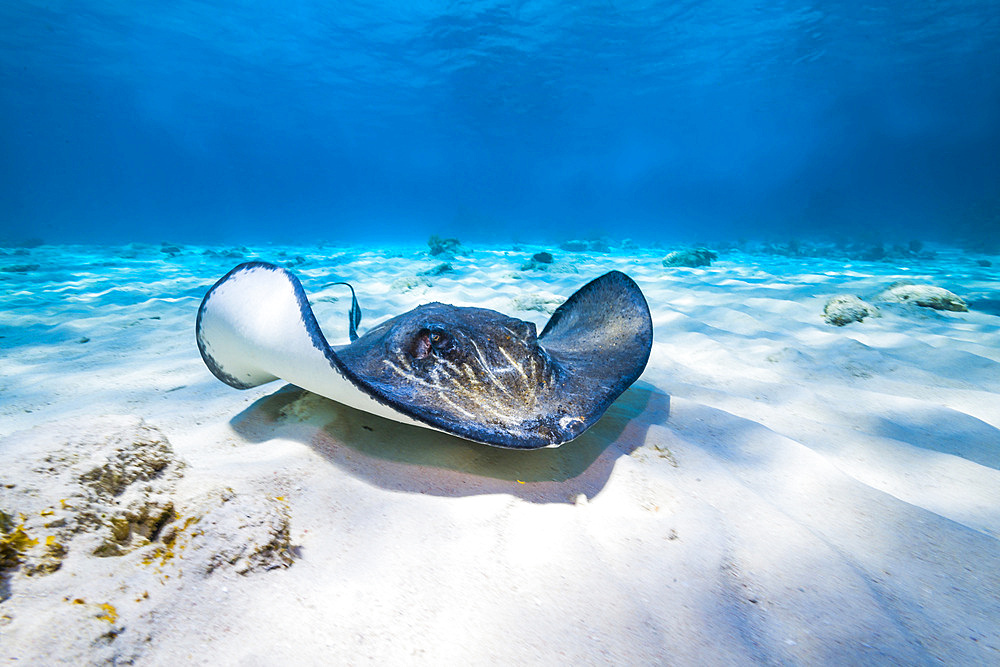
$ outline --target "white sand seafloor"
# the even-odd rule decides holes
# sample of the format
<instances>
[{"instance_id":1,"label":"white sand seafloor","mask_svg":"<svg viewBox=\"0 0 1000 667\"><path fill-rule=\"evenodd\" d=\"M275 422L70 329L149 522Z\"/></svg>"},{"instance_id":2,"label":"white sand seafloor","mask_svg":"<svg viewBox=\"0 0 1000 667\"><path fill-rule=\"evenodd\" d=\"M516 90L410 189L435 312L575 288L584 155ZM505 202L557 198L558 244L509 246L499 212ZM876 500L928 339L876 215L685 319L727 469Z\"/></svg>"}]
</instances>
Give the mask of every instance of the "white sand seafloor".
<instances>
[{"instance_id":1,"label":"white sand seafloor","mask_svg":"<svg viewBox=\"0 0 1000 667\"><path fill-rule=\"evenodd\" d=\"M708 268L664 268L661 249L586 254L539 247L475 247L439 276L418 276L442 262L416 246L395 248L262 246L233 252L195 247L43 247L1 254L0 287L0 508L7 517L4 535L17 563L0 582L0 659L6 664L272 665L367 664L1000 664L1000 257L988 268L961 251L938 247L934 260L854 262L729 252ZM543 325L552 309L588 280L615 268L635 278L653 310L654 346L644 374L588 433L558 448L526 452L497 449L367 415L279 382L242 392L213 378L198 354L192 329L204 291L242 258L288 263L301 278L330 342L347 343L346 293L330 281L352 281L364 313L361 330L429 301L490 308ZM947 288L969 301L969 313L883 305L882 316L836 328L822 321L823 306L835 294L873 295L900 278ZM521 268L532 254L545 248L557 257L547 270Z\"/></svg>"}]
</instances>

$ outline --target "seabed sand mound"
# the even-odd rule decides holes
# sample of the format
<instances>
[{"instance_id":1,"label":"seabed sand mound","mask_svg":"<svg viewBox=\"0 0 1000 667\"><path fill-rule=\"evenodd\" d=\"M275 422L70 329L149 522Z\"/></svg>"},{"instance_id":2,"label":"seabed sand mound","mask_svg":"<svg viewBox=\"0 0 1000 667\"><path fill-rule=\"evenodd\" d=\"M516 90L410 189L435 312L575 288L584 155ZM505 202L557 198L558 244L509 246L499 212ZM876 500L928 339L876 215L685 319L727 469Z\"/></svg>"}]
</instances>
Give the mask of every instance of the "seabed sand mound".
<instances>
[{"instance_id":1,"label":"seabed sand mound","mask_svg":"<svg viewBox=\"0 0 1000 667\"><path fill-rule=\"evenodd\" d=\"M454 268L405 291L391 288L400 277L416 275L432 261L421 249L266 247L250 251L180 247L169 255L149 246L123 249L42 247L16 260L39 268L3 274L0 371L0 486L5 568L0 591L0 658L23 663L243 664L420 663L926 664L990 664L1000 657L1000 317L976 308L995 299L996 274L945 248L933 260L904 265L723 254L709 268L663 269L661 250L560 255L577 273L520 270L542 246L512 250L477 247L448 261ZM204 290L241 259L292 259L331 343L347 342L346 301L328 282L351 280L365 312L363 328L429 300L493 308L544 325L544 311L512 308L525 293L567 297L585 280L617 268L638 281L654 313L654 350L645 374L588 433L558 449L523 452L499 450L382 420L279 383L240 393L216 381L203 366L193 342L194 315ZM874 295L900 279L941 286L968 300L969 313L885 307L882 316L836 328L823 321L823 305L836 293Z\"/></svg>"}]
</instances>

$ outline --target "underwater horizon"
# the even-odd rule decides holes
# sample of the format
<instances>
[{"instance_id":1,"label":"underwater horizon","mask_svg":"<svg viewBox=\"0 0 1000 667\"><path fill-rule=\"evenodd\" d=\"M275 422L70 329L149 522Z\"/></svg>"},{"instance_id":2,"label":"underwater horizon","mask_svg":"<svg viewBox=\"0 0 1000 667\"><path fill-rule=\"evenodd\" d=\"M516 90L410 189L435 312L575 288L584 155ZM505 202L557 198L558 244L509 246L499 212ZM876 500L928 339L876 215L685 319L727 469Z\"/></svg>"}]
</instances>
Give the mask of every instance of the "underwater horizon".
<instances>
[{"instance_id":1,"label":"underwater horizon","mask_svg":"<svg viewBox=\"0 0 1000 667\"><path fill-rule=\"evenodd\" d=\"M896 3L806 2L603 2L227 3L55 3L30 0L1 5L0 112L0 243L102 243L421 242L433 234L478 241L546 242L604 236L647 242L750 238L863 238L878 241L927 240L996 249L1000 214L1000 4L986 0Z\"/></svg>"}]
</instances>

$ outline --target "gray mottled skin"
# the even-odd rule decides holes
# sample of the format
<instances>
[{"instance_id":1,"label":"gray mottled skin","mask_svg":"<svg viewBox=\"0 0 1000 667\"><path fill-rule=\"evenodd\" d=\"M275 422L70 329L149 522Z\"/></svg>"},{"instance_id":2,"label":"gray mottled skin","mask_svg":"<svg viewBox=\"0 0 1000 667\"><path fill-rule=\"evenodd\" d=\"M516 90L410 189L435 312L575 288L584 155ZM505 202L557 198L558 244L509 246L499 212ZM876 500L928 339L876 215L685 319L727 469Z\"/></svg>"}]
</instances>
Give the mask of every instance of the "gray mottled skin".
<instances>
[{"instance_id":1,"label":"gray mottled skin","mask_svg":"<svg viewBox=\"0 0 1000 667\"><path fill-rule=\"evenodd\" d=\"M459 436L502 447L533 448L558 444L573 439L595 422L613 401L642 373L651 350L652 328L647 304L635 283L621 272L611 272L584 286L555 312L539 337L534 325L487 309L459 307L438 303L426 304L380 324L348 346L335 350L345 366L368 384L373 394L413 417Z\"/></svg>"}]
</instances>

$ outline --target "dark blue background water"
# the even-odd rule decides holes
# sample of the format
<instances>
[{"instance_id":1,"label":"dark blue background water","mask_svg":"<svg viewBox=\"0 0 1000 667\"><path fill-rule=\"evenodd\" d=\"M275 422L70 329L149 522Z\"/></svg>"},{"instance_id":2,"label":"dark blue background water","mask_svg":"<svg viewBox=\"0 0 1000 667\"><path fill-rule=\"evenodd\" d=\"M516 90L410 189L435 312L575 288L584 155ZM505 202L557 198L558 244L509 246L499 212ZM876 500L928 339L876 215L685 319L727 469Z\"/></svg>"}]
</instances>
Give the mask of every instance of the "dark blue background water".
<instances>
[{"instance_id":1,"label":"dark blue background water","mask_svg":"<svg viewBox=\"0 0 1000 667\"><path fill-rule=\"evenodd\" d=\"M828 232L910 237L991 236L1000 226L1000 5L996 0L879 2L381 2L76 2L6 1L0 9L0 240L37 236L52 242L158 240L242 242L329 239L424 239L431 233L456 234L465 239L553 239L601 234L642 239L700 239Z\"/></svg>"}]
</instances>

